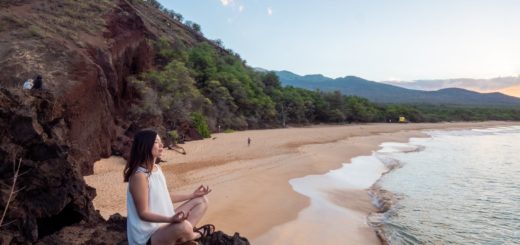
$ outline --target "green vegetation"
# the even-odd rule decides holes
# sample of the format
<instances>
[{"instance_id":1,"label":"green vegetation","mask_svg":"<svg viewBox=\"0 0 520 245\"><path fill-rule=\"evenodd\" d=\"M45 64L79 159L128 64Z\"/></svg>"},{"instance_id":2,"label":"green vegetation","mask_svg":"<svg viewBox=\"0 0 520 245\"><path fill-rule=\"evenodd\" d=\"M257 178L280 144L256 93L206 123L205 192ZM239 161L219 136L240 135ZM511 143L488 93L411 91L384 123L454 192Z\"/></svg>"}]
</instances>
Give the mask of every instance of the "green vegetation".
<instances>
[{"instance_id":1,"label":"green vegetation","mask_svg":"<svg viewBox=\"0 0 520 245\"><path fill-rule=\"evenodd\" d=\"M162 112L157 105L159 100L158 99L157 92L148 86L145 82L140 80L133 77L127 78L128 82L128 88L135 92L137 100L129 105L129 119L136 121L141 121L146 118L157 117L162 117Z\"/></svg>"},{"instance_id":2,"label":"green vegetation","mask_svg":"<svg viewBox=\"0 0 520 245\"><path fill-rule=\"evenodd\" d=\"M516 121L520 120L520 108L505 108L483 107L479 108L467 107L456 107L443 105L439 106L425 105L420 105L416 106L408 106L415 109L415 112L410 115L419 117L415 121L435 122L448 121L482 121L493 120Z\"/></svg>"},{"instance_id":3,"label":"green vegetation","mask_svg":"<svg viewBox=\"0 0 520 245\"><path fill-rule=\"evenodd\" d=\"M129 89L136 92L135 100L130 107L130 117L140 122L156 118L160 118L168 131L176 129L186 123L192 124L203 137L210 137L210 133L224 128L226 132L245 129L283 127L289 124L302 125L320 123L386 122L398 122L399 117L404 116L410 122L470 121L493 120L520 120L520 108L480 108L416 105L376 104L364 98L343 95L339 92L312 91L293 87L282 87L278 77L273 72L263 73L254 71L234 51L224 48L221 40L186 43L180 34L174 37L164 37L157 40L149 40L156 53L155 62L156 68L129 79ZM175 19L175 12L165 9L157 1L146 1ZM200 26L188 21L186 25L193 31L200 32Z\"/></svg>"},{"instance_id":4,"label":"green vegetation","mask_svg":"<svg viewBox=\"0 0 520 245\"><path fill-rule=\"evenodd\" d=\"M209 130L206 118L201 114L199 113L194 112L190 114L195 128L200 135L204 138L209 138L210 136L210 130Z\"/></svg>"},{"instance_id":5,"label":"green vegetation","mask_svg":"<svg viewBox=\"0 0 520 245\"><path fill-rule=\"evenodd\" d=\"M41 37L41 35L37 27L33 26L32 26L27 29L27 34L29 37L33 37L37 38Z\"/></svg>"},{"instance_id":6,"label":"green vegetation","mask_svg":"<svg viewBox=\"0 0 520 245\"><path fill-rule=\"evenodd\" d=\"M191 21L186 21L185 24L187 27L199 34L201 34L201 26L198 24Z\"/></svg>"},{"instance_id":7,"label":"green vegetation","mask_svg":"<svg viewBox=\"0 0 520 245\"><path fill-rule=\"evenodd\" d=\"M178 144L177 143L179 139L179 135L176 130L172 130L168 132L168 136L169 136L172 142L170 143L174 144Z\"/></svg>"},{"instance_id":8,"label":"green vegetation","mask_svg":"<svg viewBox=\"0 0 520 245\"><path fill-rule=\"evenodd\" d=\"M173 10L168 9L164 7L161 3L156 0L148 0L144 3L146 3L155 8L159 10L174 20L179 21L181 24L184 18L180 13L177 13ZM187 20L184 24L187 27L196 33L200 35L202 35L201 29L200 25L192 21Z\"/></svg>"},{"instance_id":9,"label":"green vegetation","mask_svg":"<svg viewBox=\"0 0 520 245\"><path fill-rule=\"evenodd\" d=\"M132 81L133 86L140 91L140 98L148 98L149 102L139 104L144 108L136 111L147 111L147 115L161 115L169 131L184 122L192 122L203 137L209 137L209 132L220 128L240 130L254 128L283 127L288 124L301 125L319 123L384 122L397 122L399 117L404 116L409 122L470 121L493 120L520 120L520 109L455 107L415 105L382 105L373 103L363 98L343 95L339 92L312 91L293 87L282 87L275 73L264 73L256 72L250 68L235 54L221 51L224 49L208 42L203 42L191 48L187 48L177 42L170 42L165 38L153 42L157 55L159 69L142 74L137 80ZM148 105L156 100L157 106ZM156 112L151 108L159 108L161 112Z\"/></svg>"}]
</instances>

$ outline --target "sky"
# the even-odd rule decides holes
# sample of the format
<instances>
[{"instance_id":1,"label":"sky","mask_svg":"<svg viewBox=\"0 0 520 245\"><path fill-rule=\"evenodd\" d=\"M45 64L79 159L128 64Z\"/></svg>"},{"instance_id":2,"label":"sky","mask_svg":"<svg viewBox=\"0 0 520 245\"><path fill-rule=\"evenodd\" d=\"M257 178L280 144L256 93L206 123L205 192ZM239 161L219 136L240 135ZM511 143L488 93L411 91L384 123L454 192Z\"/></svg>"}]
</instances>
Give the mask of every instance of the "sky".
<instances>
[{"instance_id":1,"label":"sky","mask_svg":"<svg viewBox=\"0 0 520 245\"><path fill-rule=\"evenodd\" d=\"M485 79L520 75L520 0L328 0L158 0L167 8L182 14L185 20L190 20L201 25L202 31L208 39L221 39L224 46L237 52L250 66L273 70L287 70L300 75L319 74L334 78L352 75L375 81L402 81L463 78Z\"/></svg>"}]
</instances>

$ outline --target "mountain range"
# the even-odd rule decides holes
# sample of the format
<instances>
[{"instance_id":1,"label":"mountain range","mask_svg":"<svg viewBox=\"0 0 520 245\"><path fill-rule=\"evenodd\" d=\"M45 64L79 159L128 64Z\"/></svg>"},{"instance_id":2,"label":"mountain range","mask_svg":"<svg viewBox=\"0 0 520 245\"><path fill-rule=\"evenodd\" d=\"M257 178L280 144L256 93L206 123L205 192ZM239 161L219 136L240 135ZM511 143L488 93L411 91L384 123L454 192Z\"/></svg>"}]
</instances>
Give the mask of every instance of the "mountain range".
<instances>
[{"instance_id":1,"label":"mountain range","mask_svg":"<svg viewBox=\"0 0 520 245\"><path fill-rule=\"evenodd\" d=\"M498 77L487 79L473 79L467 78L445 79L424 80L404 81L380 81L384 83L410 89L431 91L453 87L462 88L483 93L492 92L499 92L511 96L520 97L520 76L506 76L502 77Z\"/></svg>"},{"instance_id":2,"label":"mountain range","mask_svg":"<svg viewBox=\"0 0 520 245\"><path fill-rule=\"evenodd\" d=\"M375 103L390 103L421 104L469 106L520 106L520 98L515 97L496 92L492 93L481 93L459 88L446 88L434 91L428 91L409 89L387 84L366 80L362 78L354 76L347 76L334 79L318 74L307 75L301 76L289 71L275 71L283 86L292 86L311 90L332 91L339 91L345 95L352 95L366 98Z\"/></svg>"}]
</instances>

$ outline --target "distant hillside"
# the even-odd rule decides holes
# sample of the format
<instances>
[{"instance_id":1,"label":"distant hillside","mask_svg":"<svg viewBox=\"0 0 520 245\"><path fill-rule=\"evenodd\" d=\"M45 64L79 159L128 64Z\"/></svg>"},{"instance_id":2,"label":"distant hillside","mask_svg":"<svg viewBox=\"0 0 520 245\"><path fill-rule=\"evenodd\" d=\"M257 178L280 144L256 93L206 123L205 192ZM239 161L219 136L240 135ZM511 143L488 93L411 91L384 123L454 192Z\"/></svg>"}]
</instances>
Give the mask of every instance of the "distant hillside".
<instances>
[{"instance_id":1,"label":"distant hillside","mask_svg":"<svg viewBox=\"0 0 520 245\"><path fill-rule=\"evenodd\" d=\"M318 89L324 91L339 91L345 95L354 95L366 98L377 103L401 103L428 104L441 105L439 104L470 106L520 106L520 99L515 97L509 96L499 93L479 93L463 89L455 88L448 88L435 91L425 91L408 89L387 84L370 81L354 76L348 76L341 78L334 79L319 75L312 75L300 76L288 71L278 71L277 74L283 86L291 86L314 90Z\"/></svg>"},{"instance_id":2,"label":"distant hillside","mask_svg":"<svg viewBox=\"0 0 520 245\"><path fill-rule=\"evenodd\" d=\"M520 97L520 76L510 76L506 77L499 77L488 79L471 79L467 78L447 79L425 80L403 81L381 81L384 83L409 89L433 91L436 90L455 87L486 93L487 92L499 92L511 96Z\"/></svg>"}]
</instances>

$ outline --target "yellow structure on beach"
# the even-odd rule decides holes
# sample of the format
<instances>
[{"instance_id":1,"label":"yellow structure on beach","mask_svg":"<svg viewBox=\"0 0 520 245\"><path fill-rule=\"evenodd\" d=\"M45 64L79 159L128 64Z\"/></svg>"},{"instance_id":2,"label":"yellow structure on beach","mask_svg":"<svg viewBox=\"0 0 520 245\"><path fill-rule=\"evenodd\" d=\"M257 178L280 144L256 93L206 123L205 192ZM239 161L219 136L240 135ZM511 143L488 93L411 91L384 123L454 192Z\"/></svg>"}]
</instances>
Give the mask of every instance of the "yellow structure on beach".
<instances>
[{"instance_id":1,"label":"yellow structure on beach","mask_svg":"<svg viewBox=\"0 0 520 245\"><path fill-rule=\"evenodd\" d=\"M402 123L407 123L407 121L405 117L404 116L400 116L399 119L399 121L397 122Z\"/></svg>"}]
</instances>

